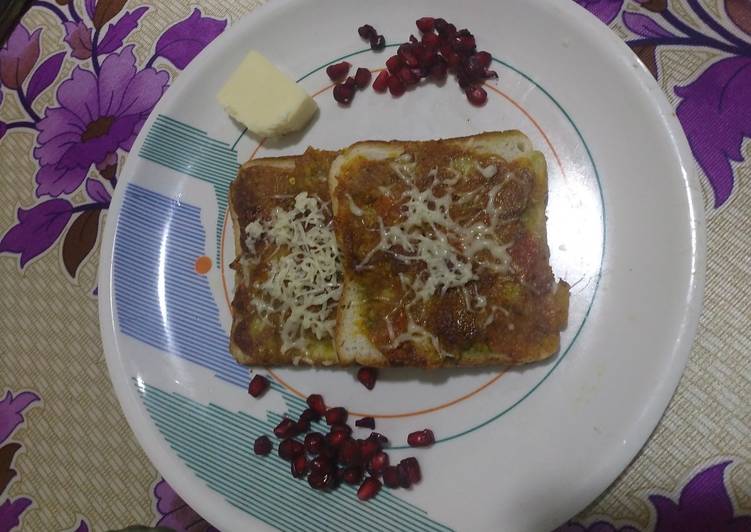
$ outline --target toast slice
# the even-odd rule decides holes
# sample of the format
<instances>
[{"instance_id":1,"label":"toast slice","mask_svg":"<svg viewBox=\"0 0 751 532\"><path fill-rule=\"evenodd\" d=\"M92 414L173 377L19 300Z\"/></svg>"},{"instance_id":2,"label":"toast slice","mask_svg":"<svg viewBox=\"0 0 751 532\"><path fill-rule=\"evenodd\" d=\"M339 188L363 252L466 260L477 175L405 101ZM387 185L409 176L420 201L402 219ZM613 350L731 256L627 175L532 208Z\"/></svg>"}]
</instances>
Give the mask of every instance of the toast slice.
<instances>
[{"instance_id":1,"label":"toast slice","mask_svg":"<svg viewBox=\"0 0 751 532\"><path fill-rule=\"evenodd\" d=\"M231 265L235 272L235 294L232 304L233 322L230 337L230 351L239 363L250 365L289 365L303 363L314 365L336 365L338 360L333 344L337 302L341 291L341 271L332 224L332 214L327 184L328 172L336 153L308 149L302 156L251 160L242 167L229 192L229 207L238 258Z\"/></svg>"},{"instance_id":2,"label":"toast slice","mask_svg":"<svg viewBox=\"0 0 751 532\"><path fill-rule=\"evenodd\" d=\"M550 266L546 230L547 172L544 158L520 131L506 131L452 139L421 142L360 142L341 152L331 165L329 177L337 240L342 260L344 285L338 308L335 344L340 364L432 367L530 363L548 358L559 349L560 333L567 323L569 288L565 281L556 282Z\"/></svg>"}]
</instances>

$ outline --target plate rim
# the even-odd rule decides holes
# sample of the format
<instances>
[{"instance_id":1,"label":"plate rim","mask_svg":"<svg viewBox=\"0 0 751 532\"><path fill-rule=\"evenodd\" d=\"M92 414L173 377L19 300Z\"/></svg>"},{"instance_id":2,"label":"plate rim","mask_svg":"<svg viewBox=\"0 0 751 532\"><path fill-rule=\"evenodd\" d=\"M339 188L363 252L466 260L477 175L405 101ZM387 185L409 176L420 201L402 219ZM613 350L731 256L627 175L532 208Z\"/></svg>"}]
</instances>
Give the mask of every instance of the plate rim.
<instances>
[{"instance_id":1,"label":"plate rim","mask_svg":"<svg viewBox=\"0 0 751 532\"><path fill-rule=\"evenodd\" d=\"M644 65L637 59L633 71L643 89L659 112L659 118L678 156L683 191L686 195L691 237L691 274L688 281L686 305L670 357L666 359L666 373L644 403L646 407L639 422L627 428L629 437L619 454L606 465L598 476L597 488L584 487L586 503L576 510L575 515L606 490L633 461L656 428L676 390L692 349L703 308L706 277L706 217L700 177L687 138L663 90ZM195 475L175 454L166 443L152 435L158 429L148 426L150 418L145 408L138 400L130 379L125 373L118 343L113 298L113 262L115 237L128 179L139 163L136 157L129 157L121 173L120 185L114 191L101 242L99 254L98 279L99 287L98 310L103 349L110 379L128 424L136 439L157 471L189 505L203 517L210 514L212 524L222 529L232 529L236 524L230 517L214 510L217 501L227 504L223 497L207 486L202 486L205 497L182 487L197 483ZM275 0L259 6L242 16L202 51L174 81L150 114L132 147L131 153L137 153L160 110L169 105L169 92L177 93L181 85L187 82L186 72L199 70L210 55L220 49L223 42L252 23L251 18L269 15L301 0ZM583 7L573 1L533 0L568 18L579 17L579 23L600 42L607 53L615 58L631 57L633 53L623 40L605 24ZM246 515L256 529L275 530L251 515Z\"/></svg>"}]
</instances>

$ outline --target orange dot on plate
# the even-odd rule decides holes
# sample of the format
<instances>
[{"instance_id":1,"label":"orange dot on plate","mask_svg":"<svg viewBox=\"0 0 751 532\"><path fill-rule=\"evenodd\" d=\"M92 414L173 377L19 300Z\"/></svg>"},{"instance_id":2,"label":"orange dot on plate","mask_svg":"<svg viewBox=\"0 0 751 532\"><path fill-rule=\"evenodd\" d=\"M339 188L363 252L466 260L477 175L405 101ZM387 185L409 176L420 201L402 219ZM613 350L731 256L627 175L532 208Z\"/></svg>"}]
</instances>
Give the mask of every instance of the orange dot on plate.
<instances>
[{"instance_id":1,"label":"orange dot on plate","mask_svg":"<svg viewBox=\"0 0 751 532\"><path fill-rule=\"evenodd\" d=\"M204 275L208 273L212 266L212 262L210 258L206 256L201 256L196 259L195 264L195 271L200 274Z\"/></svg>"}]
</instances>

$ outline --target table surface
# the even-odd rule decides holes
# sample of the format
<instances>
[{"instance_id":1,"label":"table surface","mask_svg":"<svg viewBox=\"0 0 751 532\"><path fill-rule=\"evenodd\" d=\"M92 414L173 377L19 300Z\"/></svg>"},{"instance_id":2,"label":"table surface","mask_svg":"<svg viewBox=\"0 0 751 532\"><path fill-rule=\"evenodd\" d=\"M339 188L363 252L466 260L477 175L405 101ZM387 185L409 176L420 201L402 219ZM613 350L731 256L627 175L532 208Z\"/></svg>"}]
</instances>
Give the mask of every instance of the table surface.
<instances>
[{"instance_id":1,"label":"table surface","mask_svg":"<svg viewBox=\"0 0 751 532\"><path fill-rule=\"evenodd\" d=\"M156 471L134 439L113 393L101 348L96 301L98 248L111 193L140 123L129 123L122 132L75 105L74 91L95 91L106 82L102 65L108 56L134 57L128 68L163 70L172 81L209 41L259 4L256 0L203 0L192 3L131 0L52 0L34 2L0 52L0 353L0 530L108 530L137 525L195 531L214 529L184 503ZM587 509L559 529L565 532L751 530L751 282L751 55L751 0L577 0L622 37L656 77L686 131L704 190L708 236L708 261L705 306L694 347L674 398L648 443L612 486ZM101 150L82 150L68 162L64 141L75 147L83 136L102 138ZM165 86L138 94L145 114L150 111ZM168 44L187 34L197 37L191 46L169 48Z\"/></svg>"}]
</instances>

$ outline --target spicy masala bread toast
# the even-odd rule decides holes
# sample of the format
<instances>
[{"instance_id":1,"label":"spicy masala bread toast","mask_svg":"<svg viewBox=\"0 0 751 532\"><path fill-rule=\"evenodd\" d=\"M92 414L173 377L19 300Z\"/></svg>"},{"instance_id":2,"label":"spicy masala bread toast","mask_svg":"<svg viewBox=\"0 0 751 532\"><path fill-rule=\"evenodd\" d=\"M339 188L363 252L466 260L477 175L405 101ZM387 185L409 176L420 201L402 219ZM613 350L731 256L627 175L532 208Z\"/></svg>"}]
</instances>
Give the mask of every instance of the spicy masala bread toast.
<instances>
[{"instance_id":1,"label":"spicy masala bread toast","mask_svg":"<svg viewBox=\"0 0 751 532\"><path fill-rule=\"evenodd\" d=\"M337 300L341 292L340 263L332 226L332 217L327 182L329 168L337 153L308 149L302 156L251 160L242 167L229 192L230 214L234 230L237 258L231 266L235 271L235 295L231 306L233 321L230 337L230 351L239 363L251 365L289 365L303 363L319 365L336 365L338 360L333 344Z\"/></svg>"},{"instance_id":2,"label":"spicy masala bread toast","mask_svg":"<svg viewBox=\"0 0 751 532\"><path fill-rule=\"evenodd\" d=\"M432 367L530 363L548 358L558 350L560 333L567 323L569 288L564 281L555 281L549 262L546 231L547 171L543 155L533 149L529 139L517 130L452 139L421 142L360 142L342 151L331 166L329 177L337 240L342 260L344 285L338 308L335 346L340 364Z\"/></svg>"}]
</instances>

